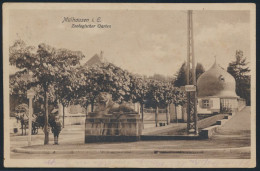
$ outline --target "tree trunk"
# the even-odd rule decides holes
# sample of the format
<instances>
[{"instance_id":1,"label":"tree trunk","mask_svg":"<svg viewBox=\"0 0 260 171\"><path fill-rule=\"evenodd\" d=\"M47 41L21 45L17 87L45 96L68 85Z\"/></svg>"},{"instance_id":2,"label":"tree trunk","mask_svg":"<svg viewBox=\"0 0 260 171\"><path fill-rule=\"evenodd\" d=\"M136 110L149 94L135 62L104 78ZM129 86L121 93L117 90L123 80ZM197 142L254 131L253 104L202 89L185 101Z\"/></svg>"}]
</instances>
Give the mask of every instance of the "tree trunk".
<instances>
[{"instance_id":1,"label":"tree trunk","mask_svg":"<svg viewBox=\"0 0 260 171\"><path fill-rule=\"evenodd\" d=\"M142 120L142 124L144 121L144 106L142 102L141 105L141 110Z\"/></svg>"},{"instance_id":2,"label":"tree trunk","mask_svg":"<svg viewBox=\"0 0 260 171\"><path fill-rule=\"evenodd\" d=\"M22 132L22 137L24 135L23 132L23 124L21 124Z\"/></svg>"},{"instance_id":3,"label":"tree trunk","mask_svg":"<svg viewBox=\"0 0 260 171\"><path fill-rule=\"evenodd\" d=\"M175 103L175 109L176 121L177 125L178 124L178 120L177 109L177 105Z\"/></svg>"},{"instance_id":4,"label":"tree trunk","mask_svg":"<svg viewBox=\"0 0 260 171\"><path fill-rule=\"evenodd\" d=\"M142 120L143 130L144 128L144 105L145 104L141 103L141 110Z\"/></svg>"},{"instance_id":5,"label":"tree trunk","mask_svg":"<svg viewBox=\"0 0 260 171\"><path fill-rule=\"evenodd\" d=\"M86 104L86 115L88 115L88 106L90 105Z\"/></svg>"},{"instance_id":6,"label":"tree trunk","mask_svg":"<svg viewBox=\"0 0 260 171\"><path fill-rule=\"evenodd\" d=\"M169 114L168 110L168 106L169 106L167 103L166 108L166 122L168 126L169 124L168 119L169 121L168 116L168 112Z\"/></svg>"},{"instance_id":7,"label":"tree trunk","mask_svg":"<svg viewBox=\"0 0 260 171\"><path fill-rule=\"evenodd\" d=\"M47 145L49 143L49 139L48 124L48 93L47 91L49 90L45 90L45 94L44 98L45 104L45 121L44 126L45 124L44 129L45 138L44 141L44 145Z\"/></svg>"},{"instance_id":8,"label":"tree trunk","mask_svg":"<svg viewBox=\"0 0 260 171\"><path fill-rule=\"evenodd\" d=\"M91 112L94 112L94 102L91 102Z\"/></svg>"},{"instance_id":9,"label":"tree trunk","mask_svg":"<svg viewBox=\"0 0 260 171\"><path fill-rule=\"evenodd\" d=\"M184 114L185 116L184 111L184 106L182 104L181 108L182 116L182 121L185 122L185 120L184 117L185 119Z\"/></svg>"},{"instance_id":10,"label":"tree trunk","mask_svg":"<svg viewBox=\"0 0 260 171\"><path fill-rule=\"evenodd\" d=\"M63 106L63 129L65 126L65 105L61 105Z\"/></svg>"},{"instance_id":11,"label":"tree trunk","mask_svg":"<svg viewBox=\"0 0 260 171\"><path fill-rule=\"evenodd\" d=\"M158 106L156 106L155 115L156 128L158 125Z\"/></svg>"}]
</instances>

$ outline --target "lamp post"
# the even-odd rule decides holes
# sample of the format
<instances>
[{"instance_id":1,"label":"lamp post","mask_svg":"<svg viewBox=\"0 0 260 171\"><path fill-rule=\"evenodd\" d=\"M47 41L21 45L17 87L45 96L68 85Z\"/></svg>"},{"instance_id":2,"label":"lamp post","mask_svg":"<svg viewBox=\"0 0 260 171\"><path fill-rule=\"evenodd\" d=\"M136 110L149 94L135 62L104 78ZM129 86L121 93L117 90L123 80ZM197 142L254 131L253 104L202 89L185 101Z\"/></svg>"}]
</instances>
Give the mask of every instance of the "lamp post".
<instances>
[{"instance_id":1,"label":"lamp post","mask_svg":"<svg viewBox=\"0 0 260 171\"><path fill-rule=\"evenodd\" d=\"M32 100L35 94L35 92L31 89L27 91L27 97L29 100L29 119L28 123L29 125L28 140L28 146L31 146L31 141L32 125L32 112L33 114Z\"/></svg>"}]
</instances>

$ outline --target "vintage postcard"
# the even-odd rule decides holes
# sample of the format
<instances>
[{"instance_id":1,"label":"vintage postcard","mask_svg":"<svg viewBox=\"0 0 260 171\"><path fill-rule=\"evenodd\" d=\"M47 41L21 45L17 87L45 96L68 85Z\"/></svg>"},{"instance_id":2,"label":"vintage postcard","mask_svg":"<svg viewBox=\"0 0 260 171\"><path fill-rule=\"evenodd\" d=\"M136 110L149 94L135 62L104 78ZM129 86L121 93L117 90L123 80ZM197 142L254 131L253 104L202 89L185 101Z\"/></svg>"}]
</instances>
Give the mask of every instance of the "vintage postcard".
<instances>
[{"instance_id":1,"label":"vintage postcard","mask_svg":"<svg viewBox=\"0 0 260 171\"><path fill-rule=\"evenodd\" d=\"M256 37L256 11L255 4L226 3L222 4L172 4L88 3L3 3L3 50L4 92L4 167L58 167L147 168L247 168L256 166Z\"/></svg>"}]
</instances>

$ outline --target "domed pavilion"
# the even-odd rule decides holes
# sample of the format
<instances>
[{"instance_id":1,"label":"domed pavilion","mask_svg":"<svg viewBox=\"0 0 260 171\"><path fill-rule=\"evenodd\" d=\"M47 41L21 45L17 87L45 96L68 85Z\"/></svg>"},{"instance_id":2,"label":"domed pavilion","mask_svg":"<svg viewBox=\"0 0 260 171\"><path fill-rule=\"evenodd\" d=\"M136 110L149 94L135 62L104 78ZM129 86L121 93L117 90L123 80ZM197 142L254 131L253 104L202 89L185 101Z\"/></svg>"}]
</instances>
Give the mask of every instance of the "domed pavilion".
<instances>
[{"instance_id":1,"label":"domed pavilion","mask_svg":"<svg viewBox=\"0 0 260 171\"><path fill-rule=\"evenodd\" d=\"M209 70L205 72L199 77L197 82L198 100L198 105L197 110L198 114L208 114L223 113L228 112L235 111L239 108L239 104L238 102L240 98L235 92L236 88L236 83L234 77L217 64L215 59L215 62Z\"/></svg>"}]
</instances>

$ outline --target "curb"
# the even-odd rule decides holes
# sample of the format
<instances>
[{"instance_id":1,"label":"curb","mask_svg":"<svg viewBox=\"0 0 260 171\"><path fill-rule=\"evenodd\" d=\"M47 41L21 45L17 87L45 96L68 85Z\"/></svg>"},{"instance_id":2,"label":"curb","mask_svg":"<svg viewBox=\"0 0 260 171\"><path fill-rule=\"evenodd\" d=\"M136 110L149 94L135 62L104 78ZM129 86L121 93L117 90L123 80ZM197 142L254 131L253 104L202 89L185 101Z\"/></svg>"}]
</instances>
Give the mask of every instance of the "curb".
<instances>
[{"instance_id":1,"label":"curb","mask_svg":"<svg viewBox=\"0 0 260 171\"><path fill-rule=\"evenodd\" d=\"M145 153L159 154L162 153L185 153L189 154L206 153L238 153L236 152L243 153L250 153L251 147L241 147L237 148L229 148L209 149L89 149L67 150L40 150L34 149L16 148L11 151L18 153L38 154L73 154L92 153Z\"/></svg>"},{"instance_id":2,"label":"curb","mask_svg":"<svg viewBox=\"0 0 260 171\"><path fill-rule=\"evenodd\" d=\"M154 141L169 140L197 140L204 139L198 135L141 135L140 138L141 141Z\"/></svg>"}]
</instances>

